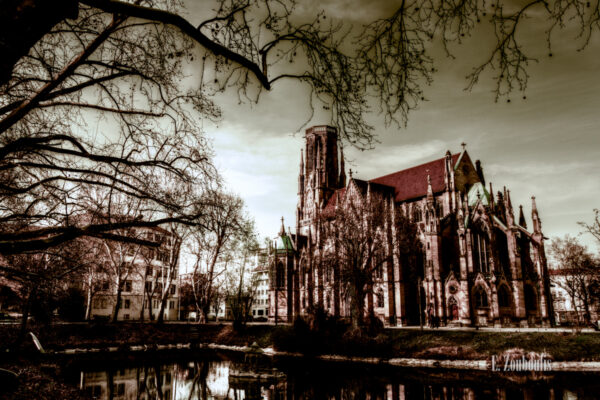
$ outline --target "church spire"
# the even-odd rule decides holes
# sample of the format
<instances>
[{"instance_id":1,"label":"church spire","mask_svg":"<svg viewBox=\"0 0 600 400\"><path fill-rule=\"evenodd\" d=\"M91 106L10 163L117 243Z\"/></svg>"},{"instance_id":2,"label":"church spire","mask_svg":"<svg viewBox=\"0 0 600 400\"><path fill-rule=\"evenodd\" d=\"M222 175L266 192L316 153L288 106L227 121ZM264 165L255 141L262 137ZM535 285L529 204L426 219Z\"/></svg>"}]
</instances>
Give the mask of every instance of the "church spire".
<instances>
[{"instance_id":1,"label":"church spire","mask_svg":"<svg viewBox=\"0 0 600 400\"><path fill-rule=\"evenodd\" d=\"M427 202L429 203L433 203L433 192L431 182L431 178L429 174L427 176Z\"/></svg>"},{"instance_id":2,"label":"church spire","mask_svg":"<svg viewBox=\"0 0 600 400\"><path fill-rule=\"evenodd\" d=\"M527 224L524 216L523 207L522 205L519 205L519 210L520 208L519 215L519 225L524 228L527 228Z\"/></svg>"},{"instance_id":3,"label":"church spire","mask_svg":"<svg viewBox=\"0 0 600 400\"><path fill-rule=\"evenodd\" d=\"M340 168L339 183L339 187L342 188L346 186L345 164L344 160L344 156L343 145L340 145Z\"/></svg>"},{"instance_id":4,"label":"church spire","mask_svg":"<svg viewBox=\"0 0 600 400\"><path fill-rule=\"evenodd\" d=\"M505 190L505 198L506 218L507 224L509 227L514 225L514 213L510 196L510 190Z\"/></svg>"},{"instance_id":5,"label":"church spire","mask_svg":"<svg viewBox=\"0 0 600 400\"><path fill-rule=\"evenodd\" d=\"M541 221L539 217L539 216L535 199L535 196L532 196L532 211L533 229L534 233L541 233Z\"/></svg>"},{"instance_id":6,"label":"church spire","mask_svg":"<svg viewBox=\"0 0 600 400\"><path fill-rule=\"evenodd\" d=\"M285 229L284 222L284 218L282 215L281 220L281 228L279 234L280 236L284 236L286 232Z\"/></svg>"},{"instance_id":7,"label":"church spire","mask_svg":"<svg viewBox=\"0 0 600 400\"><path fill-rule=\"evenodd\" d=\"M303 196L304 192L305 181L304 170L304 158L303 149L301 149L300 166L299 182L297 183L299 184L298 193L301 196Z\"/></svg>"}]
</instances>

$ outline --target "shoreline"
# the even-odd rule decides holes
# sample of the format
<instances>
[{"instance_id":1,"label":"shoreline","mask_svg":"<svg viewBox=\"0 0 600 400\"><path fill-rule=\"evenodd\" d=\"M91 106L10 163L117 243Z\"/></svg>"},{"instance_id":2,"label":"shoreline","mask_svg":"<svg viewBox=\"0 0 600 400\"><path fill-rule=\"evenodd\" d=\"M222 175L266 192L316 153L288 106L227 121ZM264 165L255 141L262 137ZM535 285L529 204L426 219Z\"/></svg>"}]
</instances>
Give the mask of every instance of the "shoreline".
<instances>
[{"instance_id":1,"label":"shoreline","mask_svg":"<svg viewBox=\"0 0 600 400\"><path fill-rule=\"evenodd\" d=\"M395 366L490 371L493 359L497 366L507 359L550 360L553 371L600 371L600 334L591 332L575 333L560 331L530 332L510 332L451 330L384 329L374 337L349 338L334 329L316 332L288 325L271 326L267 325L249 325L240 331L234 331L229 324L168 324L162 325L131 323L103 324L86 324L78 323L30 327L47 353L41 355L29 336L19 347L0 353L9 358L41 358L113 355L120 354L133 357L154 352L185 352L206 349L241 352L254 341L269 355L275 357L299 357L329 361L378 364ZM15 326L0 327L0 336L7 345L16 332Z\"/></svg>"},{"instance_id":2,"label":"shoreline","mask_svg":"<svg viewBox=\"0 0 600 400\"><path fill-rule=\"evenodd\" d=\"M262 348L265 355L272 357L284 357L311 358L323 361L351 363L361 363L411 368L457 369L462 370L492 371L492 361L487 359L471 360L434 359L401 357L392 358L370 357L365 357L331 354L307 355L295 352L277 351L270 347ZM139 346L129 346L129 350L118 346L110 346L104 349L96 348L72 348L44 353L45 357L60 356L71 356L95 354L100 355L113 354L129 355L139 353L149 354L173 350L206 350L227 351L243 353L248 350L249 346L237 346L212 343L202 343L194 344L190 343L159 344ZM550 370L543 372L600 372L600 361L552 361ZM522 372L541 372L539 371L518 371ZM507 372L498 370L496 372Z\"/></svg>"}]
</instances>

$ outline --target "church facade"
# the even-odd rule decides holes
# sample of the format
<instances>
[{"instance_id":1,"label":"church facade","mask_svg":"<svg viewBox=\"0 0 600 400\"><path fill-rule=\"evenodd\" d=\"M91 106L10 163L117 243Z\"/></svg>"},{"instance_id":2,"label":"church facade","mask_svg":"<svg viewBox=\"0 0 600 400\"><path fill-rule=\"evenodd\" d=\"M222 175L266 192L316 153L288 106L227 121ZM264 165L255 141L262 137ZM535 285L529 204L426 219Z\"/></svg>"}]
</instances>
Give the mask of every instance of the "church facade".
<instances>
[{"instance_id":1,"label":"church facade","mask_svg":"<svg viewBox=\"0 0 600 400\"><path fill-rule=\"evenodd\" d=\"M366 201L375 194L384 200L390 222L398 212L416 225L420 245L416 259L416 275L408 272L407 259L394 240L395 229L382 230L385 239L379 250L385 257L384 266L378 269L366 294L365 312L380 318L388 326L420 325L433 320L443 326L548 326L553 324L552 301L540 219L534 197L532 197L532 231L528 230L522 207L516 218L509 191L504 188L494 197L491 183L487 187L479 159L474 164L466 150L453 154L449 151L437 160L366 181L346 176L343 155L338 149L337 129L327 126L316 126L306 130L306 143L300 162L295 232L283 227L271 247L273 257L269 296L269 315L271 320L290 321L317 306L338 317L350 317L350 302L338 270L329 271L322 263L324 252L331 251L323 225L329 223L327 217L340 207L346 207L351 198Z\"/></svg>"}]
</instances>

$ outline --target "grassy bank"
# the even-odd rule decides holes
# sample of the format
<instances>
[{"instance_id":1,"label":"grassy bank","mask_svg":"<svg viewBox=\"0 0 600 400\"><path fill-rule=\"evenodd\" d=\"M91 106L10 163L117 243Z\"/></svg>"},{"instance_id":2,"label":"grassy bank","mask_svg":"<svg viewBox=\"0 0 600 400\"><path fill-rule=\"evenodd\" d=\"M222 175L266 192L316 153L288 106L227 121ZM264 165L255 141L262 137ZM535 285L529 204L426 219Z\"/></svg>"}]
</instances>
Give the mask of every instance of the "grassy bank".
<instances>
[{"instance_id":1,"label":"grassy bank","mask_svg":"<svg viewBox=\"0 0 600 400\"><path fill-rule=\"evenodd\" d=\"M146 345L180 343L213 343L237 346L243 346L256 342L262 347L273 347L277 350L304 353L309 355L320 354L332 354L382 357L386 358L401 357L444 359L486 359L513 348L520 348L527 352L547 353L556 361L600 361L600 334L586 333L581 334L545 332L533 333L461 331L428 331L388 329L370 337L352 335L342 330L334 329L311 330L304 326L282 326L254 325L246 327L242 332L234 332L230 325L167 324L163 325L126 323L113 324L94 324L42 326L32 328L46 349L57 350L68 348L101 348L121 346L125 349L133 345ZM16 336L17 327L0 325L0 347L10 346ZM18 353L27 353L35 350L29 336L18 349Z\"/></svg>"}]
</instances>

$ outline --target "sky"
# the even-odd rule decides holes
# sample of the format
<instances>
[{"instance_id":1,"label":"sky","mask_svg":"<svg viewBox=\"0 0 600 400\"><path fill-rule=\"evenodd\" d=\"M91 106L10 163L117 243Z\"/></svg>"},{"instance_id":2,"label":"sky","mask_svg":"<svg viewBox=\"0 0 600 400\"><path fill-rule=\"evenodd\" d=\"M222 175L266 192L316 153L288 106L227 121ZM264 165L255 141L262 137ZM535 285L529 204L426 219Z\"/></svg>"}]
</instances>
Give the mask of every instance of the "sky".
<instances>
[{"instance_id":1,"label":"sky","mask_svg":"<svg viewBox=\"0 0 600 400\"><path fill-rule=\"evenodd\" d=\"M426 101L410 114L407 126L385 126L383 116L371 115L368 120L374 125L378 143L373 150L364 151L345 146L346 168L352 168L355 178L371 179L442 157L446 151L459 152L463 141L472 159L480 159L487 182L492 182L496 191L504 186L510 189L514 206L522 205L531 228L531 196L535 196L545 235L550 238L567 234L578 235L582 230L577 221L593 222L593 208L600 208L600 136L598 132L600 125L600 35L594 36L585 50L578 51L579 43L573 30L562 31L556 36L551 58L545 45L544 24L531 12L527 27L520 32L526 46L540 60L528 69L530 76L525 100L519 92L509 98L494 102L493 82L485 77L472 91L465 91L467 73L489 54L489 30L479 29L459 47L454 47L454 59L446 57L441 49L434 49L436 71L432 85L425 87ZM297 83L281 80L271 91L263 94L258 104L239 104L237 96L221 96L217 100L223 111L223 119L216 125L208 123L203 126L213 143L216 163L231 190L241 195L255 220L260 237L277 235L284 216L286 226L295 227L300 150L304 145L303 131L310 126L328 124L328 115L317 112L311 120L306 89ZM394 3L383 1L339 0L313 1L300 1L300 11L309 14L319 7L347 22L356 24L388 14ZM581 235L581 241L594 249L597 245L590 235ZM192 6L189 10L191 20L202 18L202 13Z\"/></svg>"}]
</instances>

